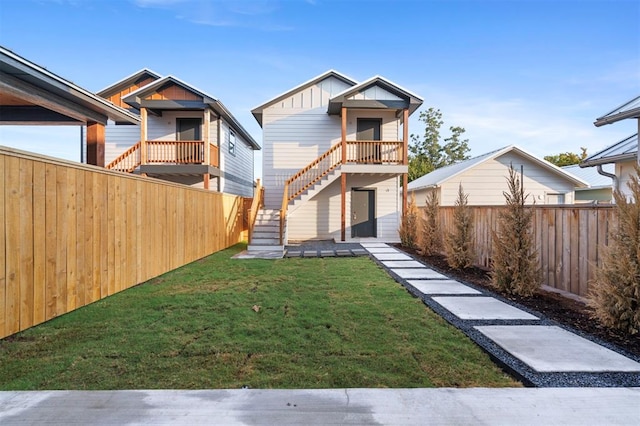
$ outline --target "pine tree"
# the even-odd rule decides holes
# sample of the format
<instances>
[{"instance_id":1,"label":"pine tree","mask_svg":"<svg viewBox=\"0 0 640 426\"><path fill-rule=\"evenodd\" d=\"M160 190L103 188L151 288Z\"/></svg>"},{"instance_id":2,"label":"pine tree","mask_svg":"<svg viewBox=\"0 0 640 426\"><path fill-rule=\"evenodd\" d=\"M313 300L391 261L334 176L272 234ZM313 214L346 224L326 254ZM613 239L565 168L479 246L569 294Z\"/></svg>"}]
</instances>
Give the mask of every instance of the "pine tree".
<instances>
[{"instance_id":1,"label":"pine tree","mask_svg":"<svg viewBox=\"0 0 640 426\"><path fill-rule=\"evenodd\" d=\"M423 255L429 256L440 253L442 246L442 233L439 221L439 202L436 188L426 196L426 206L424 214L422 218L422 234L421 247Z\"/></svg>"},{"instance_id":2,"label":"pine tree","mask_svg":"<svg viewBox=\"0 0 640 426\"><path fill-rule=\"evenodd\" d=\"M618 225L609 233L610 242L604 252L602 263L597 269L595 280L590 282L590 291L587 303L594 309L594 317L600 320L606 326L616 328L630 334L637 334L640 330L640 184L639 179L640 167L636 166L636 175L631 177L628 185L634 200L629 200L619 191L614 192L617 214Z\"/></svg>"},{"instance_id":3,"label":"pine tree","mask_svg":"<svg viewBox=\"0 0 640 426\"><path fill-rule=\"evenodd\" d=\"M506 202L506 208L498 214L498 231L493 233L492 283L496 287L509 293L524 296L531 296L539 288L541 281L541 275L538 267L537 254L532 227L533 211L525 207L526 197L522 182L511 165L507 179L509 192L503 192Z\"/></svg>"},{"instance_id":4,"label":"pine tree","mask_svg":"<svg viewBox=\"0 0 640 426\"><path fill-rule=\"evenodd\" d=\"M474 248L472 230L473 232L473 219L471 210L468 205L468 194L464 194L462 184L460 184L457 198L455 204L454 215L453 232L449 232L445 239L445 254L447 262L450 267L457 269L464 269L472 266L474 257Z\"/></svg>"}]
</instances>

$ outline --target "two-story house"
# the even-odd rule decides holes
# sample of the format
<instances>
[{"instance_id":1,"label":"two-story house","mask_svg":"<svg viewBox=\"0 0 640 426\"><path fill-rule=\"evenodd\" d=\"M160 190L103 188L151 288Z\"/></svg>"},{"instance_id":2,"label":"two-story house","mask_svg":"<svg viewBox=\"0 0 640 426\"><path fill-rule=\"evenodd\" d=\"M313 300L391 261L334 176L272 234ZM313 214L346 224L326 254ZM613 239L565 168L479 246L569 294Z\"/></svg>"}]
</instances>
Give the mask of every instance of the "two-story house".
<instances>
[{"instance_id":1,"label":"two-story house","mask_svg":"<svg viewBox=\"0 0 640 426\"><path fill-rule=\"evenodd\" d=\"M389 242L399 241L398 230L406 201L408 128L408 118L423 102L420 97L382 77L376 76L360 83L336 71L330 70L273 98L251 111L263 130L263 180L265 192L264 204L280 222L278 243L281 247L289 240L332 239L339 241L358 241L373 239ZM261 244L254 240L249 247L257 247Z\"/></svg>"},{"instance_id":2,"label":"two-story house","mask_svg":"<svg viewBox=\"0 0 640 426\"><path fill-rule=\"evenodd\" d=\"M254 178L254 151L260 149L259 145L222 103L218 99L171 75L163 77L149 69L143 69L101 90L98 95L140 116L141 122L137 125L109 121L105 130L105 160L106 168L136 173L184 184L249 197L253 196Z\"/></svg>"}]
</instances>

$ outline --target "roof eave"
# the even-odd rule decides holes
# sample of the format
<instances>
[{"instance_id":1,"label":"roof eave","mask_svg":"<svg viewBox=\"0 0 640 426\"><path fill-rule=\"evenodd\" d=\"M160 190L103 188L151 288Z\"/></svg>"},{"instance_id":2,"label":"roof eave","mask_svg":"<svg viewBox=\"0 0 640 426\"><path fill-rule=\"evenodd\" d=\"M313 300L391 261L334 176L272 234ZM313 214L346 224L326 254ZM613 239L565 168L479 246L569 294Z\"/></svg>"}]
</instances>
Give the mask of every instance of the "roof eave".
<instances>
[{"instance_id":1,"label":"roof eave","mask_svg":"<svg viewBox=\"0 0 640 426\"><path fill-rule=\"evenodd\" d=\"M637 153L628 153L615 156L604 157L588 161L584 161L578 164L581 168L597 166L597 165L610 164L636 159L637 157Z\"/></svg>"},{"instance_id":2,"label":"roof eave","mask_svg":"<svg viewBox=\"0 0 640 426\"><path fill-rule=\"evenodd\" d=\"M610 116L604 116L597 119L594 123L595 127L599 127L617 122L626 119L633 118L640 119L640 106L639 108L635 108L628 111L623 112Z\"/></svg>"}]
</instances>

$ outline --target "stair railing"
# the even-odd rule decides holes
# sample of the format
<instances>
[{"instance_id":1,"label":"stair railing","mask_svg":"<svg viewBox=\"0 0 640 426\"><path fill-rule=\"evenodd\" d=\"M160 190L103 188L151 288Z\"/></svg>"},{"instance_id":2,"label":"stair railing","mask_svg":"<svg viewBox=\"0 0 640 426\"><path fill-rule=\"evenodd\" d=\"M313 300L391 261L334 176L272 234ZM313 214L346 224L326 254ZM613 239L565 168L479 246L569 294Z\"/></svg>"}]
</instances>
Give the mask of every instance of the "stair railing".
<instances>
[{"instance_id":1,"label":"stair railing","mask_svg":"<svg viewBox=\"0 0 640 426\"><path fill-rule=\"evenodd\" d=\"M107 169L121 171L129 173L132 173L137 167L141 165L140 154L140 141L132 146L106 166L104 167Z\"/></svg>"},{"instance_id":2,"label":"stair railing","mask_svg":"<svg viewBox=\"0 0 640 426\"><path fill-rule=\"evenodd\" d=\"M257 179L257 183L256 187L254 191L254 195L251 206L249 210L248 217L248 241L251 242L252 241L253 231L258 212L263 205L263 199L264 191L260 179Z\"/></svg>"}]
</instances>

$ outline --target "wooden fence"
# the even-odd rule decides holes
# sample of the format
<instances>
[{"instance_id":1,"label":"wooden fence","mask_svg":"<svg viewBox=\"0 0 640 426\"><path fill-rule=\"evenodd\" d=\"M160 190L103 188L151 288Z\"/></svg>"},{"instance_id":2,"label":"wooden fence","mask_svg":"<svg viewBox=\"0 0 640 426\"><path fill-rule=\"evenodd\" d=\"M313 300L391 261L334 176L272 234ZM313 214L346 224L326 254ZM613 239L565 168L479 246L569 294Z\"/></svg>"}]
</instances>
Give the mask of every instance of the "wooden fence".
<instances>
[{"instance_id":1,"label":"wooden fence","mask_svg":"<svg viewBox=\"0 0 640 426\"><path fill-rule=\"evenodd\" d=\"M602 248L608 244L608 231L615 219L615 208L611 206L592 206L572 205L568 206L539 206L531 207L534 211L533 228L540 267L543 275L543 284L584 297L588 291L588 284L595 276L595 267L601 259ZM492 253L492 233L497 230L498 213L504 207L496 206L473 206L476 259L475 264L490 269ZM444 230L452 230L454 207L440 207L441 222Z\"/></svg>"},{"instance_id":2,"label":"wooden fence","mask_svg":"<svg viewBox=\"0 0 640 426\"><path fill-rule=\"evenodd\" d=\"M243 198L205 191L171 183L48 158L0 147L0 339L123 290L239 242L243 231Z\"/></svg>"}]
</instances>

